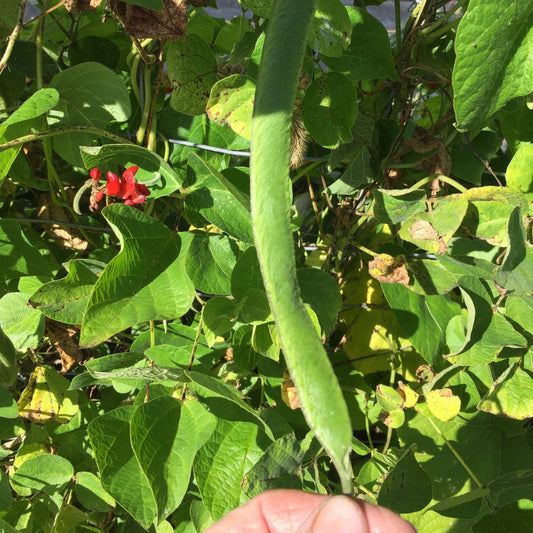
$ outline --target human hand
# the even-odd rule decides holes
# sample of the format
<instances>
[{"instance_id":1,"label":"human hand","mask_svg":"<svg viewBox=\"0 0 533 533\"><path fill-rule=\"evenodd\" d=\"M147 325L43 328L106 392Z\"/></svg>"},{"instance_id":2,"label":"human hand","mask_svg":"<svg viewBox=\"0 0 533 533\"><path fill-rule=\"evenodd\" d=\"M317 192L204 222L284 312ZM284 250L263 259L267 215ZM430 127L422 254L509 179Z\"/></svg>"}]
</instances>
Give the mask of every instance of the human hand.
<instances>
[{"instance_id":1,"label":"human hand","mask_svg":"<svg viewBox=\"0 0 533 533\"><path fill-rule=\"evenodd\" d=\"M205 533L415 533L415 528L390 510L359 500L355 500L345 496L327 496L295 490L282 489L269 491L261 494L242 506L232 511L208 529Z\"/></svg>"}]
</instances>

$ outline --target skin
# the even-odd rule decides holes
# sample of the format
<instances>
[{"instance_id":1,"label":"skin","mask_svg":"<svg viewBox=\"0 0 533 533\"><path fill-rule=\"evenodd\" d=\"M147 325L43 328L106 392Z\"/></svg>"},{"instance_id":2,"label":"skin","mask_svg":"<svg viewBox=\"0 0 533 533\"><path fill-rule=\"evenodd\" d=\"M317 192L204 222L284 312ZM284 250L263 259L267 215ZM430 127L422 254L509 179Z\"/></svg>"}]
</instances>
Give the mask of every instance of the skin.
<instances>
[{"instance_id":1,"label":"skin","mask_svg":"<svg viewBox=\"0 0 533 533\"><path fill-rule=\"evenodd\" d=\"M329 496L284 489L268 491L259 495L249 502L228 514L208 529L205 533L417 533L410 524L388 509L344 496Z\"/></svg>"}]
</instances>

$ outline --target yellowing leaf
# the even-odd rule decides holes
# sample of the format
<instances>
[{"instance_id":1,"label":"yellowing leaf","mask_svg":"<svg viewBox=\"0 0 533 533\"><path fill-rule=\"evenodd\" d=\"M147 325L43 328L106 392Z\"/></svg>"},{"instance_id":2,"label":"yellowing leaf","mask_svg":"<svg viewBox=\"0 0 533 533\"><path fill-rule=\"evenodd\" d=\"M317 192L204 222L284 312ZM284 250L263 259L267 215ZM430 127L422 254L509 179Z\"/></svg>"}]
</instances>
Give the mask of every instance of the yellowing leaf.
<instances>
[{"instance_id":1,"label":"yellowing leaf","mask_svg":"<svg viewBox=\"0 0 533 533\"><path fill-rule=\"evenodd\" d=\"M51 421L66 423L78 412L77 391L68 391L69 381L60 375L52 367L42 366L37 366L31 374L28 384L21 394L18 403L19 415L37 424L44 424Z\"/></svg>"},{"instance_id":2,"label":"yellowing leaf","mask_svg":"<svg viewBox=\"0 0 533 533\"><path fill-rule=\"evenodd\" d=\"M461 401L459 397L454 395L451 389L445 388L443 389L433 390L426 394L425 397L428 408L435 417L442 421L448 421L454 418L459 413L461 405Z\"/></svg>"},{"instance_id":3,"label":"yellowing leaf","mask_svg":"<svg viewBox=\"0 0 533 533\"><path fill-rule=\"evenodd\" d=\"M294 410L301 407L300 401L295 387L293 382L288 372L285 371L281 388L281 396L284 403L290 408Z\"/></svg>"},{"instance_id":4,"label":"yellowing leaf","mask_svg":"<svg viewBox=\"0 0 533 533\"><path fill-rule=\"evenodd\" d=\"M405 385L402 381L398 381L398 386L400 395L404 398L404 407L407 408L413 407L417 403L419 396L416 392L407 385Z\"/></svg>"}]
</instances>

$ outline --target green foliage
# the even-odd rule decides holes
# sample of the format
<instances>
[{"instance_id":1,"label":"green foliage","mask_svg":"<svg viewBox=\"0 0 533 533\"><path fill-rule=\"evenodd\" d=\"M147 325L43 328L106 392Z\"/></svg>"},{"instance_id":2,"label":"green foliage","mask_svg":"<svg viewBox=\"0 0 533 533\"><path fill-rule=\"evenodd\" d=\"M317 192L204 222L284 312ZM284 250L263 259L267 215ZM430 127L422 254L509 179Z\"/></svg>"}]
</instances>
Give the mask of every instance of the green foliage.
<instances>
[{"instance_id":1,"label":"green foliage","mask_svg":"<svg viewBox=\"0 0 533 533\"><path fill-rule=\"evenodd\" d=\"M532 60L533 5L528 1L420 2L394 35L362 7L347 7L339 0L241 0L242 15L226 22L211 16L203 7L188 6L186 35L174 42L130 38L104 8L73 14L56 1L37 4L57 8L18 27L20 1L6 2L0 28L0 531L17 532L131 531L198 532L265 489L294 488L321 493L351 493L400 513L422 533L528 530L533 499L533 300L531 223L533 191ZM161 0L131 0L129 8L163 9Z\"/></svg>"}]
</instances>

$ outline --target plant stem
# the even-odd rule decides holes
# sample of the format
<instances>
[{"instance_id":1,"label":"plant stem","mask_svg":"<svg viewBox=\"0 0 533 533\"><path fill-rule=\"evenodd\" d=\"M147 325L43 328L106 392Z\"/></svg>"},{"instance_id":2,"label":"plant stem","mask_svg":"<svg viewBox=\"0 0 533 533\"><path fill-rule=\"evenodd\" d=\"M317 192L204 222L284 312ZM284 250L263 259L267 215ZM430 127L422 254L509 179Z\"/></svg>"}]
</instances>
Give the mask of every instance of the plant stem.
<instances>
[{"instance_id":1,"label":"plant stem","mask_svg":"<svg viewBox=\"0 0 533 533\"><path fill-rule=\"evenodd\" d=\"M0 74L2 73L6 66L13 49L15 43L19 33L22 28L23 19L27 0L22 0L19 6L18 20L16 25L12 32L9 36L7 45L2 57L0 60Z\"/></svg>"},{"instance_id":2,"label":"plant stem","mask_svg":"<svg viewBox=\"0 0 533 533\"><path fill-rule=\"evenodd\" d=\"M397 52L400 50L402 38L401 31L402 33L401 26L401 19L400 0L394 0L395 22L395 47Z\"/></svg>"},{"instance_id":3,"label":"plant stem","mask_svg":"<svg viewBox=\"0 0 533 533\"><path fill-rule=\"evenodd\" d=\"M70 133L91 133L108 138L119 144L135 144L122 137L112 134L104 130L98 128L82 126L70 126L26 135L6 142L0 145L0 152L19 145L31 142L42 140L48 137L52 137L58 135Z\"/></svg>"}]
</instances>

